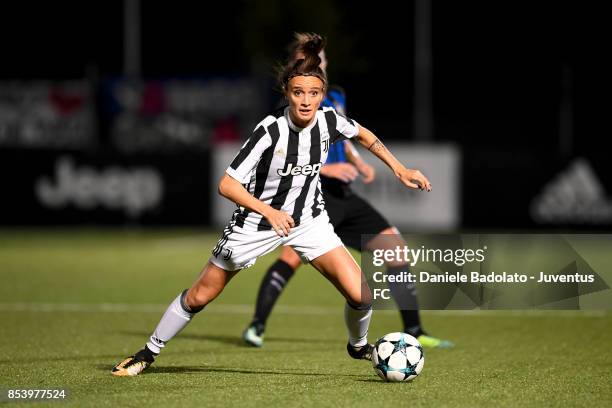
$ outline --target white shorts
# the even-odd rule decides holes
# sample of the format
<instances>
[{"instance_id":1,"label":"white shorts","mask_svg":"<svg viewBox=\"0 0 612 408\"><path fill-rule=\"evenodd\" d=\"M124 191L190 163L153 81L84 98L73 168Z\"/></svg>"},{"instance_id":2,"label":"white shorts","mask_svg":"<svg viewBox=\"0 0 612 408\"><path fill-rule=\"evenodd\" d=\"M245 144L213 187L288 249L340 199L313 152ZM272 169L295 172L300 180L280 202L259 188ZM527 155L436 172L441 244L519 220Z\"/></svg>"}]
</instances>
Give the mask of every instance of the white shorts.
<instances>
[{"instance_id":1,"label":"white shorts","mask_svg":"<svg viewBox=\"0 0 612 408\"><path fill-rule=\"evenodd\" d=\"M344 245L336 234L325 211L313 219L292 229L287 237L281 237L274 230L264 231L257 231L245 230L230 223L225 229L223 235L213 250L213 254L208 261L227 271L233 271L247 268L255 264L257 258L269 253L281 245L290 246L300 255L305 262L309 262L333 249Z\"/></svg>"}]
</instances>

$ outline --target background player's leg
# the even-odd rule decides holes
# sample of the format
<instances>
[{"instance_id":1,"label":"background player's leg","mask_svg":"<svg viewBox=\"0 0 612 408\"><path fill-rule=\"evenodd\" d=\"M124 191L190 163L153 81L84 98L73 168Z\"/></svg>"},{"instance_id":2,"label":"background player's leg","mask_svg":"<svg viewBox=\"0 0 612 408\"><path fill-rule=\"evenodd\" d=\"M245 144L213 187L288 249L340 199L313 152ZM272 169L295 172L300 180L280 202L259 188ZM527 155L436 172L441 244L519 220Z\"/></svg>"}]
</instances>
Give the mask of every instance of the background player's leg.
<instances>
[{"instance_id":1,"label":"background player's leg","mask_svg":"<svg viewBox=\"0 0 612 408\"><path fill-rule=\"evenodd\" d=\"M423 331L419 316L417 294L415 284L396 283L389 283L389 288L399 308L405 332L415 337L422 335ZM406 243L398 232L396 228L391 227L382 231L375 237L366 244L367 250L380 249L394 249L397 247L404 247ZM387 273L390 275L398 275L402 272L408 270L408 265L404 262L392 261L394 262L387 262Z\"/></svg>"},{"instance_id":2,"label":"background player's leg","mask_svg":"<svg viewBox=\"0 0 612 408\"><path fill-rule=\"evenodd\" d=\"M263 334L265 330L265 326L273 308L284 289L286 285L293 275L295 271L301 264L301 260L299 256L294 250L289 247L282 247L280 258L273 264L268 269L260 285L256 302L255 314L252 321L244 332L243 337L246 343L253 346L260 347L263 343Z\"/></svg>"},{"instance_id":3,"label":"background player's leg","mask_svg":"<svg viewBox=\"0 0 612 408\"><path fill-rule=\"evenodd\" d=\"M265 325L273 307L281 294L286 285L293 275L295 271L301 264L301 260L298 254L294 250L289 247L283 247L281 251L281 255L277 261L269 267L261 283L258 294L253 322L263 326Z\"/></svg>"},{"instance_id":4,"label":"background player's leg","mask_svg":"<svg viewBox=\"0 0 612 408\"><path fill-rule=\"evenodd\" d=\"M324 275L343 295L347 302L345 309L345 322L347 327L349 338L349 344L354 348L363 348L367 343L367 336L371 315L371 293L366 281L363 277L360 268L347 250L342 245L311 261L312 265Z\"/></svg>"},{"instance_id":5,"label":"background player's leg","mask_svg":"<svg viewBox=\"0 0 612 408\"><path fill-rule=\"evenodd\" d=\"M398 230L390 225L388 221L369 203L357 195L353 194L346 198L343 203L345 207L350 209L339 224L334 229L344 244L357 250L392 249L406 245ZM390 283L389 288L398 306L403 324L403 331L417 337L423 333L420 320L415 285L406 286L400 283ZM408 269L406 263L398 262L389 262L387 266L387 274L396 275ZM362 247L362 238L363 233L376 234L373 238Z\"/></svg>"},{"instance_id":6,"label":"background player's leg","mask_svg":"<svg viewBox=\"0 0 612 408\"><path fill-rule=\"evenodd\" d=\"M403 324L403 331L419 339L422 344L427 347L449 348L454 346L452 342L434 337L427 334L424 330L421 323L417 295L416 287L414 283L408 283L390 282L389 287L393 297L398 306ZM393 249L407 245L395 227L391 227L384 230L366 244L366 249L370 250L379 249ZM387 263L387 273L390 275L399 275L400 273L408 270L408 263L395 261Z\"/></svg>"}]
</instances>

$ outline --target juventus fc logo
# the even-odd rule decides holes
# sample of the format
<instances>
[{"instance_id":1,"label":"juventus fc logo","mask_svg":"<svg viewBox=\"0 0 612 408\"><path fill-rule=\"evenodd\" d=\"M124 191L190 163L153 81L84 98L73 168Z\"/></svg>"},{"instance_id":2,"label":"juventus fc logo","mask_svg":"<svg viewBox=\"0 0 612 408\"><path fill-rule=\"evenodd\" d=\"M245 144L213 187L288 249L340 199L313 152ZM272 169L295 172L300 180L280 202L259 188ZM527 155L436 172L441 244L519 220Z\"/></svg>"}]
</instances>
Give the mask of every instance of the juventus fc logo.
<instances>
[{"instance_id":1,"label":"juventus fc logo","mask_svg":"<svg viewBox=\"0 0 612 408\"><path fill-rule=\"evenodd\" d=\"M329 149L329 142L330 142L329 138L321 142L323 149L324 152L327 153Z\"/></svg>"},{"instance_id":2,"label":"juventus fc logo","mask_svg":"<svg viewBox=\"0 0 612 408\"><path fill-rule=\"evenodd\" d=\"M223 249L222 254L223 254L223 258L224 260L228 260L230 259L233 252L232 249L226 248L227 249Z\"/></svg>"}]
</instances>

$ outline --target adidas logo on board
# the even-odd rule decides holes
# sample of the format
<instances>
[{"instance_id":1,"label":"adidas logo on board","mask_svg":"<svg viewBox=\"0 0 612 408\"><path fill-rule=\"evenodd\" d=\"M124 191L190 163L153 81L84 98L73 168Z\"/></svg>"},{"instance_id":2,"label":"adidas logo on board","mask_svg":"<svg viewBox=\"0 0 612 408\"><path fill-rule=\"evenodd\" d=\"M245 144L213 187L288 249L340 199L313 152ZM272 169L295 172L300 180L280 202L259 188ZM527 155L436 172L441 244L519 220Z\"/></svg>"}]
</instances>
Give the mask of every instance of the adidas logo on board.
<instances>
[{"instance_id":1,"label":"adidas logo on board","mask_svg":"<svg viewBox=\"0 0 612 408\"><path fill-rule=\"evenodd\" d=\"M559 174L551 181L545 185L542 192L533 199L530 206L530 212L534 221L541 224L583 224L596 225L612 223L612 200L607 196L602 184L588 161L583 158L578 158L571 163L569 168Z\"/></svg>"}]
</instances>

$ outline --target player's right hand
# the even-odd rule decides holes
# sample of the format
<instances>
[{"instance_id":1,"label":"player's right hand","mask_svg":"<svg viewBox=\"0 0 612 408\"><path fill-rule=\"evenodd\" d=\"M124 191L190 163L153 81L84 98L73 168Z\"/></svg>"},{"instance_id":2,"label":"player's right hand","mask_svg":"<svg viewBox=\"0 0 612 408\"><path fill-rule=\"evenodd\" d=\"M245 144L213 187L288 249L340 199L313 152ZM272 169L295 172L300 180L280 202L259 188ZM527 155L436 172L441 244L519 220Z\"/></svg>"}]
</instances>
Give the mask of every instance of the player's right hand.
<instances>
[{"instance_id":1,"label":"player's right hand","mask_svg":"<svg viewBox=\"0 0 612 408\"><path fill-rule=\"evenodd\" d=\"M279 236L283 237L288 236L291 228L295 226L295 223L293 219L288 213L274 209L275 208L270 207L263 215L270 224L274 230Z\"/></svg>"},{"instance_id":2,"label":"player's right hand","mask_svg":"<svg viewBox=\"0 0 612 408\"><path fill-rule=\"evenodd\" d=\"M358 177L359 173L356 167L349 163L334 163L324 165L321 170L321 175L331 178L335 178L347 183L354 181Z\"/></svg>"}]
</instances>

